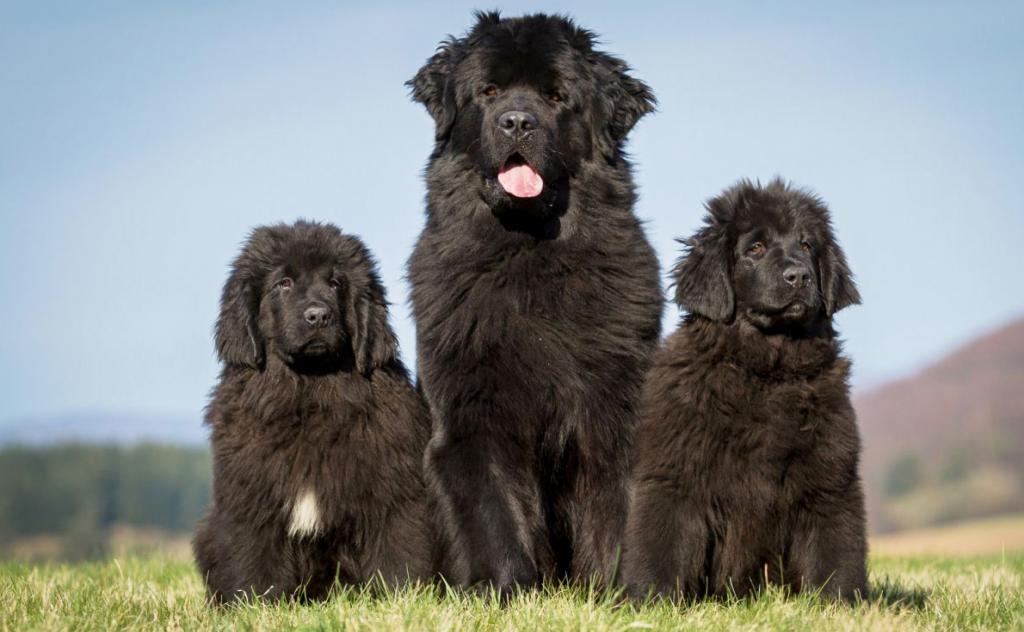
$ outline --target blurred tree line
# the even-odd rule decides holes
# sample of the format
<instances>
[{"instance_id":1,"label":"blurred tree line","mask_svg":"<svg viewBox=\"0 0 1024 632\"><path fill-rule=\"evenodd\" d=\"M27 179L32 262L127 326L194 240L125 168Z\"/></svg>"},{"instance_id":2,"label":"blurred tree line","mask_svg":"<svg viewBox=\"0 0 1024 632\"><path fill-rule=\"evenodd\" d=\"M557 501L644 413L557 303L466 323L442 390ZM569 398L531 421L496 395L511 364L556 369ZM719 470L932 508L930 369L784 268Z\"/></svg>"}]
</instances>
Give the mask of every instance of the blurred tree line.
<instances>
[{"instance_id":1,"label":"blurred tree line","mask_svg":"<svg viewBox=\"0 0 1024 632\"><path fill-rule=\"evenodd\" d=\"M1024 512L1024 470L1021 449L1024 443L1016 439L993 436L946 447L942 452L937 449L909 451L897 455L885 465L877 492L869 484L868 492L877 496L873 526L879 531L896 531L1002 514Z\"/></svg>"},{"instance_id":2,"label":"blurred tree line","mask_svg":"<svg viewBox=\"0 0 1024 632\"><path fill-rule=\"evenodd\" d=\"M58 536L63 543L62 556L74 558L103 555L106 551L108 536L113 527L126 525L175 533L190 532L210 499L211 459L207 449L143 444L135 446L99 445L65 445L39 448L9 447L0 449L0 547L7 549L14 543L29 536Z\"/></svg>"}]
</instances>

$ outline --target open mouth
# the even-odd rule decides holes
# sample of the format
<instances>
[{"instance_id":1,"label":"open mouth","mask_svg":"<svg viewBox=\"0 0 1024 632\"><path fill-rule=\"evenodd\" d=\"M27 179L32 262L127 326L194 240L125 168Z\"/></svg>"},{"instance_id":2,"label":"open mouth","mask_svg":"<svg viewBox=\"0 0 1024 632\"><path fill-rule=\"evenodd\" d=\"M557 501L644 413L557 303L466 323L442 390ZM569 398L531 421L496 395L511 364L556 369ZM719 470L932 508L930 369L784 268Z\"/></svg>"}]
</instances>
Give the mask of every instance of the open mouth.
<instances>
[{"instance_id":1,"label":"open mouth","mask_svg":"<svg viewBox=\"0 0 1024 632\"><path fill-rule=\"evenodd\" d=\"M498 182L506 193L516 198L533 198L540 195L544 187L543 177L518 153L513 153L504 164L497 176Z\"/></svg>"}]
</instances>

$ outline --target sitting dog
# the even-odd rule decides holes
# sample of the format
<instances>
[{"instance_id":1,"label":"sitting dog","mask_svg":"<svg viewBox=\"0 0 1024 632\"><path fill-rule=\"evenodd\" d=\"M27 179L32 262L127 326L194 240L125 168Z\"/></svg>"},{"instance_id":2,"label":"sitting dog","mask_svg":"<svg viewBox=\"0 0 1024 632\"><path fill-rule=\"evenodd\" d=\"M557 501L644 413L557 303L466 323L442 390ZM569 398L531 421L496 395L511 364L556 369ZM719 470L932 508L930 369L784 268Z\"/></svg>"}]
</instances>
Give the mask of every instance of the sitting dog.
<instances>
[{"instance_id":1,"label":"sitting dog","mask_svg":"<svg viewBox=\"0 0 1024 632\"><path fill-rule=\"evenodd\" d=\"M388 323L385 295L370 253L360 241L330 225L302 222L255 229L235 262L223 292L215 338L223 369L206 414L213 450L214 475L212 504L194 539L194 553L212 599L223 602L248 596L323 598L335 583L358 584L379 577L390 584L430 576L433 538L428 518L429 507L421 473L423 453L430 436L429 415L396 354L396 338Z\"/></svg>"},{"instance_id":2,"label":"sitting dog","mask_svg":"<svg viewBox=\"0 0 1024 632\"><path fill-rule=\"evenodd\" d=\"M624 581L633 597L654 593L668 597L743 595L769 581L850 600L866 596L866 548L864 502L858 468L860 442L847 385L850 362L843 357L831 320L837 311L860 300L844 256L833 235L826 206L820 199L777 180L763 187L742 181L708 203L706 224L688 243L689 249L675 267L676 302L690 313L658 351L645 382L631 477L631 498L623 560Z\"/></svg>"},{"instance_id":3,"label":"sitting dog","mask_svg":"<svg viewBox=\"0 0 1024 632\"><path fill-rule=\"evenodd\" d=\"M641 384L659 337L663 302L657 258L634 211L635 196L630 163L624 148L629 131L655 106L653 93L621 60L598 49L594 36L563 16L538 14L505 18L495 12L477 14L476 23L465 36L446 40L411 82L414 100L423 103L435 120L435 146L427 167L427 218L408 265L419 352L417 376L435 423L426 458L427 477L438 498L448 580L454 585L508 597L518 589L549 582L607 583L615 576L626 511L627 460Z\"/></svg>"}]
</instances>

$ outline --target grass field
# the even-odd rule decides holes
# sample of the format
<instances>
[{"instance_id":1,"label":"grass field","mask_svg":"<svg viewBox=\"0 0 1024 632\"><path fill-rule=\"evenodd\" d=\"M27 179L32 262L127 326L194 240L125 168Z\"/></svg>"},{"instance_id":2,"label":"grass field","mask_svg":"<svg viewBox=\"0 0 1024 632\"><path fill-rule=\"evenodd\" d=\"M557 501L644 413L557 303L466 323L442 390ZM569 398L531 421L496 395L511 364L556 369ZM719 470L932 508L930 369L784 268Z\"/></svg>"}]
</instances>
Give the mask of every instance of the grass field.
<instances>
[{"instance_id":1,"label":"grass field","mask_svg":"<svg viewBox=\"0 0 1024 632\"><path fill-rule=\"evenodd\" d=\"M252 629L425 630L609 630L742 628L749 629L1022 630L1024 625L1024 553L994 557L958 558L921 557L915 558L882 557L871 560L872 593L866 602L850 607L820 602L809 596L789 597L776 590L745 601L708 603L683 608L667 605L619 606L613 597L593 595L581 590L555 589L519 596L504 608L472 597L439 597L433 589L415 589L377 598L355 591L343 591L325 604L248 605L219 610L206 608L200 579L189 562L162 557L139 557L76 565L0 563L0 629Z\"/></svg>"}]
</instances>

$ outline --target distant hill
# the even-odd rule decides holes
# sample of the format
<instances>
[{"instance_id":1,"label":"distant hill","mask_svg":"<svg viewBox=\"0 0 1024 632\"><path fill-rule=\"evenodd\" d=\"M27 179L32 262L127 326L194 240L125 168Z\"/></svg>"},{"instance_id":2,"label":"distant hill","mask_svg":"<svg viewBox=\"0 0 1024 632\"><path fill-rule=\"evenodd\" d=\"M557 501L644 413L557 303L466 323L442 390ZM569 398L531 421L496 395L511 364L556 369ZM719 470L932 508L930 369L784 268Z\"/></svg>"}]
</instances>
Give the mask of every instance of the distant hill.
<instances>
[{"instance_id":1,"label":"distant hill","mask_svg":"<svg viewBox=\"0 0 1024 632\"><path fill-rule=\"evenodd\" d=\"M40 446L51 444L76 442L93 444L104 443L124 444L159 443L193 446L206 445L207 432L198 418L137 414L88 412L84 413L73 413L5 422L0 428L0 445L17 445Z\"/></svg>"},{"instance_id":2,"label":"distant hill","mask_svg":"<svg viewBox=\"0 0 1024 632\"><path fill-rule=\"evenodd\" d=\"M854 398L865 446L863 468L873 531L891 531L1024 509L1024 318L969 343L911 377L876 388Z\"/></svg>"}]
</instances>

